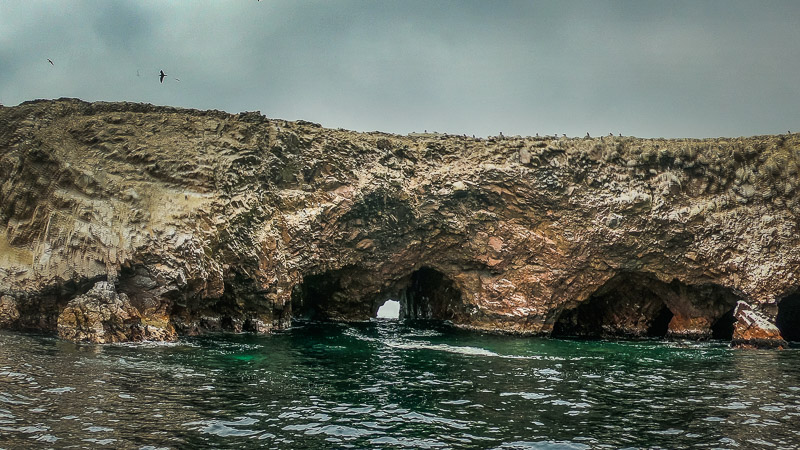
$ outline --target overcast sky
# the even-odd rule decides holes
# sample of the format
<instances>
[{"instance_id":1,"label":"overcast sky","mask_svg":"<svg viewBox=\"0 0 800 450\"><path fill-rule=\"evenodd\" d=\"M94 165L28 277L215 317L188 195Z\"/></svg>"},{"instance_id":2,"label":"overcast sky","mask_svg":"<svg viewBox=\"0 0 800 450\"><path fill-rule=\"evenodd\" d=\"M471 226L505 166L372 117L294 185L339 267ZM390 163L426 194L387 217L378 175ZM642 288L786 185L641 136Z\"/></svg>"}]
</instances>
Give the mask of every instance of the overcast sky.
<instances>
[{"instance_id":1,"label":"overcast sky","mask_svg":"<svg viewBox=\"0 0 800 450\"><path fill-rule=\"evenodd\" d=\"M77 97L89 101L131 101L233 112L259 110L268 117L319 122L325 127L401 133L426 130L470 135L599 134L617 133L647 137L704 137L753 135L800 131L800 1L642 1L446 1L424 0L348 1L248 0L226 1L68 1L0 0L0 103L9 106L37 98ZM159 69L169 74L162 85L158 80Z\"/></svg>"}]
</instances>

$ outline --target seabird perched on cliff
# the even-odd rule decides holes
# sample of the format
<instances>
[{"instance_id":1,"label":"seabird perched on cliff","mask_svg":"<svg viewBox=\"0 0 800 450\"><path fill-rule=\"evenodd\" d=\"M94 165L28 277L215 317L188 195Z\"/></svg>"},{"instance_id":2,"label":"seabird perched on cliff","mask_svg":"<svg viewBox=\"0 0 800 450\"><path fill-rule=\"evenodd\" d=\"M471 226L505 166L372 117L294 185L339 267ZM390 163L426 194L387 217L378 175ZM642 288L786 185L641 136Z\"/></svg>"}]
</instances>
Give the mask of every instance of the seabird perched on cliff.
<instances>
[{"instance_id":1,"label":"seabird perched on cliff","mask_svg":"<svg viewBox=\"0 0 800 450\"><path fill-rule=\"evenodd\" d=\"M163 83L163 79L167 76L166 75L163 71L164 70L160 70L160 74L159 79L160 77L160 82Z\"/></svg>"},{"instance_id":2,"label":"seabird perched on cliff","mask_svg":"<svg viewBox=\"0 0 800 450\"><path fill-rule=\"evenodd\" d=\"M47 60L53 67L54 65L54 64L52 60L48 58Z\"/></svg>"}]
</instances>

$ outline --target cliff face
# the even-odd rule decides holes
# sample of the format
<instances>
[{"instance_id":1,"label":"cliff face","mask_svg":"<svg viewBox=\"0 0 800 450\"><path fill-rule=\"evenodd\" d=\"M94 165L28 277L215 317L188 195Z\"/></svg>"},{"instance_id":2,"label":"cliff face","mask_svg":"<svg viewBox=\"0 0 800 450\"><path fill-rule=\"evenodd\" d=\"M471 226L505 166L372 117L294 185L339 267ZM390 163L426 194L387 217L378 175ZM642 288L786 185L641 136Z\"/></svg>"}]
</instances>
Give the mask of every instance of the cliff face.
<instances>
[{"instance_id":1,"label":"cliff face","mask_svg":"<svg viewBox=\"0 0 800 450\"><path fill-rule=\"evenodd\" d=\"M445 319L467 328L535 334L718 337L745 344L779 345L799 330L800 226L800 139L796 135L704 140L647 140L624 137L583 138L473 138L427 134L407 136L325 129L313 123L264 119L259 113L230 114L121 103L86 103L75 100L29 102L0 112L0 327L51 330L66 338L101 342L167 338L213 330L265 331L288 326L292 318L367 320L387 298L400 299L403 317Z\"/></svg>"}]
</instances>

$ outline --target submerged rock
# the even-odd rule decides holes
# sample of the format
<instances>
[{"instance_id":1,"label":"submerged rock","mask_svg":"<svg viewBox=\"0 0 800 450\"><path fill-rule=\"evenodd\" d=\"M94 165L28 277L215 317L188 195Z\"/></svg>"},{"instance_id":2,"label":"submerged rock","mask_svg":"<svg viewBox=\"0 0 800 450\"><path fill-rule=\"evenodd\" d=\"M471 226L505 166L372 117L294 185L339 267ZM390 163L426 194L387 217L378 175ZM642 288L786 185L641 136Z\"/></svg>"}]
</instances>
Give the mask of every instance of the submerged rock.
<instances>
[{"instance_id":1,"label":"submerged rock","mask_svg":"<svg viewBox=\"0 0 800 450\"><path fill-rule=\"evenodd\" d=\"M782 343L780 332L756 333L749 314L732 314L739 301L747 303L773 326L775 314L763 312L762 305L786 305L784 298L800 289L800 198L797 194L800 147L798 135L723 139L539 138L479 139L431 133L405 136L326 129L312 123L267 119L256 113L231 114L126 103L90 103L62 98L0 109L0 328L49 330L67 339L101 342L144 339L173 339L177 334L229 331L267 332L287 327L292 319L367 320L388 297L400 301L402 318L446 319L463 328L515 333L602 336L667 336L696 339L719 338L759 344ZM783 313L780 325L790 337L800 325L800 314Z\"/></svg>"}]
</instances>

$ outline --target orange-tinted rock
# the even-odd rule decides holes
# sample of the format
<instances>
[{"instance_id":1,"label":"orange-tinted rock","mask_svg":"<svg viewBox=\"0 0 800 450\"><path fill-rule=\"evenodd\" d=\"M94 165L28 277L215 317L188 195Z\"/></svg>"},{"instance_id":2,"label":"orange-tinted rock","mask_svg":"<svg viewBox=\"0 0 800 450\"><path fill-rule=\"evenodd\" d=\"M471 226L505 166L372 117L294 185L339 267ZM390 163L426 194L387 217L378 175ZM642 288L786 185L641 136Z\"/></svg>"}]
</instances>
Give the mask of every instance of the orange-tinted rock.
<instances>
[{"instance_id":1,"label":"orange-tinted rock","mask_svg":"<svg viewBox=\"0 0 800 450\"><path fill-rule=\"evenodd\" d=\"M732 342L733 345L741 347L753 347L782 348L788 345L781 335L779 329L772 322L755 311L752 307L744 302L739 302L736 309L735 314L736 322Z\"/></svg>"},{"instance_id":2,"label":"orange-tinted rock","mask_svg":"<svg viewBox=\"0 0 800 450\"><path fill-rule=\"evenodd\" d=\"M708 317L695 317L689 318L679 315L674 315L669 323L667 336L675 338L700 339L706 339L711 337L711 323Z\"/></svg>"}]
</instances>

